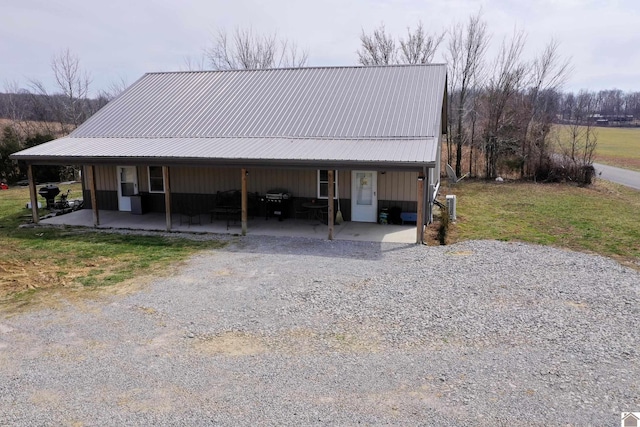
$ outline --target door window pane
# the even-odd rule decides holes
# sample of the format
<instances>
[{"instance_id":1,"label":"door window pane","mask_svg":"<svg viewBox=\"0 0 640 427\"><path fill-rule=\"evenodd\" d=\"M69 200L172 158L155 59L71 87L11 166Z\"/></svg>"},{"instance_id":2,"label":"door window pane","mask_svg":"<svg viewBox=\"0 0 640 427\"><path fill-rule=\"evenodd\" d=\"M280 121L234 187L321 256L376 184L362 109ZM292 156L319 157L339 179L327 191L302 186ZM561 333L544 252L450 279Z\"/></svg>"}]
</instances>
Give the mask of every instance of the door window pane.
<instances>
[{"instance_id":1,"label":"door window pane","mask_svg":"<svg viewBox=\"0 0 640 427\"><path fill-rule=\"evenodd\" d=\"M357 185L356 192L356 203L359 205L372 205L373 201L373 195L372 174L369 172L357 172L356 175L356 181Z\"/></svg>"},{"instance_id":2,"label":"door window pane","mask_svg":"<svg viewBox=\"0 0 640 427\"><path fill-rule=\"evenodd\" d=\"M134 174L135 168L133 171L129 168L122 167L120 170L120 188L122 196L131 196L135 194Z\"/></svg>"},{"instance_id":3,"label":"door window pane","mask_svg":"<svg viewBox=\"0 0 640 427\"><path fill-rule=\"evenodd\" d=\"M130 182L122 182L121 185L121 192L122 196L131 196L135 194L135 192L134 183Z\"/></svg>"}]
</instances>

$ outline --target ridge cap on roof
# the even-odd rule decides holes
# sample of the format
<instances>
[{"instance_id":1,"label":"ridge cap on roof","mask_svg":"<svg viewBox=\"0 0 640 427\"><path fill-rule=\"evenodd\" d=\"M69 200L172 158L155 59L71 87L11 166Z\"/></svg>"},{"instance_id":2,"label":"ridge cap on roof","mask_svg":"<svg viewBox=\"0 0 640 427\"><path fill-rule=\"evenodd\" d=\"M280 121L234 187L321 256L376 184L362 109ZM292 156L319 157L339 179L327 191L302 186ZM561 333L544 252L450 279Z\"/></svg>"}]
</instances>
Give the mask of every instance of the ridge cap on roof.
<instances>
[{"instance_id":1,"label":"ridge cap on roof","mask_svg":"<svg viewBox=\"0 0 640 427\"><path fill-rule=\"evenodd\" d=\"M318 136L289 136L285 135L259 136L251 135L247 136L241 135L235 135L231 136L227 135L214 136L192 135L174 135L170 136L164 135L127 135L123 136L101 135L97 135L75 136L71 134L57 139L154 139L279 139L302 140L324 140L347 141L357 141L361 140L374 141L411 141L436 138L433 136L422 135L414 136L376 136L344 137Z\"/></svg>"},{"instance_id":2,"label":"ridge cap on roof","mask_svg":"<svg viewBox=\"0 0 640 427\"><path fill-rule=\"evenodd\" d=\"M143 75L177 74L217 73L238 72L262 72L277 71L292 70L337 69L361 69L384 68L394 68L427 67L446 66L446 63L428 63L424 64L397 64L375 65L353 65L331 66L316 66L265 68L242 69L210 70L171 71L159 71L147 72Z\"/></svg>"}]
</instances>

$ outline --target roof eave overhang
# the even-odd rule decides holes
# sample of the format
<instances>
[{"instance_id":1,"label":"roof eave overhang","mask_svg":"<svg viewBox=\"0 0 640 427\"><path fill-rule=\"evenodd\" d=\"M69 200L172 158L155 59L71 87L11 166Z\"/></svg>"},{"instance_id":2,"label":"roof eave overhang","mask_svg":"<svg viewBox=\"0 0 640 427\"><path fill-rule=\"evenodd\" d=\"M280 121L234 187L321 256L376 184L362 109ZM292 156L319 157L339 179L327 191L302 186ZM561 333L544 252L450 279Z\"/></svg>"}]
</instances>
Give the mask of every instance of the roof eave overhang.
<instances>
[{"instance_id":1,"label":"roof eave overhang","mask_svg":"<svg viewBox=\"0 0 640 427\"><path fill-rule=\"evenodd\" d=\"M16 160L20 160L35 165L87 165L91 164L130 165L155 165L178 166L238 167L271 168L277 167L288 168L313 169L354 169L377 170L402 170L415 171L435 167L435 161L427 161L423 162L415 161L367 160L298 159L294 160L286 159L257 159L235 158L231 159L211 158L144 157L109 157L39 156L20 155L11 157Z\"/></svg>"}]
</instances>

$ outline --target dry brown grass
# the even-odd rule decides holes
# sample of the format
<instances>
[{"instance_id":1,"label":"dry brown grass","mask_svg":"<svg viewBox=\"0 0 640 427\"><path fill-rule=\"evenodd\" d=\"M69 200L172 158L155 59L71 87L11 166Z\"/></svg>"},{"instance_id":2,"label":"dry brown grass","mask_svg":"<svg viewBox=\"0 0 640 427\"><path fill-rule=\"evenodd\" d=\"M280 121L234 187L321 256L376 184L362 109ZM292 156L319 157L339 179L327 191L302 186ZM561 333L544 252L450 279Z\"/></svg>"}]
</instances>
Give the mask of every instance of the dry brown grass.
<instances>
[{"instance_id":1,"label":"dry brown grass","mask_svg":"<svg viewBox=\"0 0 640 427\"><path fill-rule=\"evenodd\" d=\"M640 171L640 158L625 157L617 155L609 155L598 153L594 161L597 162L621 168ZM640 150L640 144L639 147Z\"/></svg>"},{"instance_id":2,"label":"dry brown grass","mask_svg":"<svg viewBox=\"0 0 640 427\"><path fill-rule=\"evenodd\" d=\"M15 122L9 119L0 118L0 130L1 130L8 126L12 128L21 138L28 138L38 133L41 134L50 134L57 138L64 136L66 132L63 132L62 127L59 123L49 122L27 121L23 121Z\"/></svg>"}]
</instances>

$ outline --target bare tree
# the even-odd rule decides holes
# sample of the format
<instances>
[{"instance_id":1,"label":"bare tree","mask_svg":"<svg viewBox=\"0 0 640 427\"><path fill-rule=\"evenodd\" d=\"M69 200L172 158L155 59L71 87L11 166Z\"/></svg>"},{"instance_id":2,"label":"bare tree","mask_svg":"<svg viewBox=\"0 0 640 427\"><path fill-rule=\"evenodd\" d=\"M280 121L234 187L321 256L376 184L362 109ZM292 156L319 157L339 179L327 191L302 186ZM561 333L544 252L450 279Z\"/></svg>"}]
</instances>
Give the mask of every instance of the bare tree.
<instances>
[{"instance_id":1,"label":"bare tree","mask_svg":"<svg viewBox=\"0 0 640 427\"><path fill-rule=\"evenodd\" d=\"M87 119L91 113L88 97L91 80L90 75L80 67L80 59L67 48L52 57L51 64L56 86L56 93L52 94L47 91L46 87L41 81L31 80L30 85L38 96L38 100L45 102L45 106L56 118L63 134L69 133Z\"/></svg>"},{"instance_id":2,"label":"bare tree","mask_svg":"<svg viewBox=\"0 0 640 427\"><path fill-rule=\"evenodd\" d=\"M119 78L110 82L106 89L102 89L99 93L99 97L103 98L107 101L110 101L118 96L128 88L129 84L126 78L121 75Z\"/></svg>"},{"instance_id":3,"label":"bare tree","mask_svg":"<svg viewBox=\"0 0 640 427\"><path fill-rule=\"evenodd\" d=\"M27 110L27 106L24 100L24 94L17 81L6 81L4 85L4 90L6 94L4 106L4 116L8 118L11 122L11 126L15 132L22 136L30 134L30 128L32 121L28 119L29 112Z\"/></svg>"},{"instance_id":4,"label":"bare tree","mask_svg":"<svg viewBox=\"0 0 640 427\"><path fill-rule=\"evenodd\" d=\"M61 90L61 94L65 97L65 101L62 106L66 117L66 121L71 123L74 128L80 125L88 116L86 107L89 93L89 88L91 80L89 73L81 69L79 58L67 49L52 57L51 66L57 86Z\"/></svg>"},{"instance_id":5,"label":"bare tree","mask_svg":"<svg viewBox=\"0 0 640 427\"><path fill-rule=\"evenodd\" d=\"M596 96L592 93L581 91L576 98L571 114L572 118L569 124L559 128L556 141L560 151L560 160L563 178L583 183L590 184L593 172L593 160L597 144L597 133L590 117L597 105Z\"/></svg>"},{"instance_id":6,"label":"bare tree","mask_svg":"<svg viewBox=\"0 0 640 427\"><path fill-rule=\"evenodd\" d=\"M551 40L540 55L532 63L530 67L530 78L528 94L524 97L523 108L523 117L526 121L521 144L521 177L524 177L526 172L533 173L535 168L542 167L542 163L548 160L548 135L553 118L552 114L556 108L548 103L553 99L548 94L558 92L566 79L570 66L569 59L563 60L559 57L558 49L559 45L557 41Z\"/></svg>"},{"instance_id":7,"label":"bare tree","mask_svg":"<svg viewBox=\"0 0 640 427\"><path fill-rule=\"evenodd\" d=\"M514 152L519 139L517 123L518 109L512 104L515 96L522 88L526 70L526 66L521 60L522 51L525 45L525 36L523 32L515 32L510 41L503 40L502 46L494 63L494 73L488 80L485 92L486 120L484 131L485 147L485 178L495 178L497 173L497 165L499 157Z\"/></svg>"},{"instance_id":8,"label":"bare tree","mask_svg":"<svg viewBox=\"0 0 640 427\"><path fill-rule=\"evenodd\" d=\"M392 36L387 33L383 23L379 27L374 30L373 34L366 34L363 29L360 37L361 43L361 49L357 50L358 58L358 62L362 65L387 65L396 63L396 44Z\"/></svg>"},{"instance_id":9,"label":"bare tree","mask_svg":"<svg viewBox=\"0 0 640 427\"><path fill-rule=\"evenodd\" d=\"M427 34L424 29L423 25L420 21L414 31L408 26L406 38L399 37L397 43L392 35L386 32L384 24L375 29L372 34L367 34L363 29L360 37L361 47L357 52L358 56L358 62L362 65L418 64L423 64L431 62L436 52L444 37L444 33L440 34Z\"/></svg>"},{"instance_id":10,"label":"bare tree","mask_svg":"<svg viewBox=\"0 0 640 427\"><path fill-rule=\"evenodd\" d=\"M206 68L206 63L207 57L204 52L200 57L186 56L183 59L183 64L184 66L180 68L185 71L204 71Z\"/></svg>"},{"instance_id":11,"label":"bare tree","mask_svg":"<svg viewBox=\"0 0 640 427\"><path fill-rule=\"evenodd\" d=\"M251 28L247 29L236 28L233 34L229 36L226 31L221 30L215 37L211 46L205 49L205 55L214 69L219 70L246 69L255 69L285 67L300 67L306 64L308 57L308 52L299 49L295 43L286 39L279 39L276 33L265 36L255 34Z\"/></svg>"},{"instance_id":12,"label":"bare tree","mask_svg":"<svg viewBox=\"0 0 640 427\"><path fill-rule=\"evenodd\" d=\"M460 24L455 25L449 32L449 40L447 52L447 59L450 69L449 92L451 97L449 102L451 120L455 120L455 129L453 129L454 122L450 121L450 132L448 154L451 162L451 142L455 142L456 150L456 161L455 168L457 176L462 174L462 148L467 139L463 125L465 118L465 110L470 89L474 87L480 78L484 63L484 57L490 38L487 32L487 24L481 19L481 15L479 11L476 15L470 16L466 25Z\"/></svg>"},{"instance_id":13,"label":"bare tree","mask_svg":"<svg viewBox=\"0 0 640 427\"><path fill-rule=\"evenodd\" d=\"M445 33L435 34L427 34L424 29L422 22L419 22L415 30L412 31L408 26L407 31L407 39L399 38L400 47L397 58L399 63L414 64L424 64L432 62L434 56L439 46L444 39Z\"/></svg>"},{"instance_id":14,"label":"bare tree","mask_svg":"<svg viewBox=\"0 0 640 427\"><path fill-rule=\"evenodd\" d=\"M469 105L470 105L469 113L468 115L470 123L469 148L469 167L468 174L473 177L477 175L477 161L474 169L474 150L478 144L476 140L477 131L479 115L479 111L481 106L481 84L477 84L476 89L471 92Z\"/></svg>"},{"instance_id":15,"label":"bare tree","mask_svg":"<svg viewBox=\"0 0 640 427\"><path fill-rule=\"evenodd\" d=\"M107 87L99 91L97 98L90 103L90 115L92 115L109 102L118 96L127 89L129 85L125 77L120 76L117 80L111 81Z\"/></svg>"}]
</instances>

